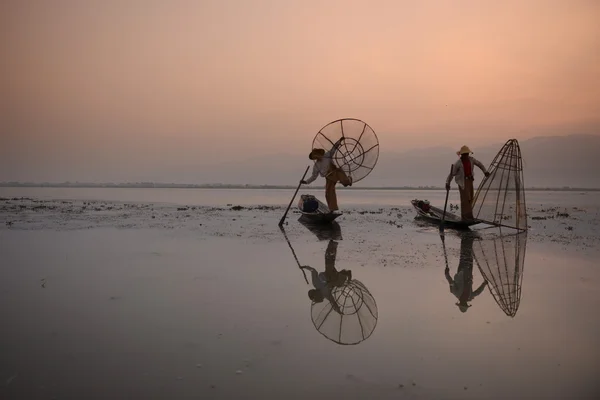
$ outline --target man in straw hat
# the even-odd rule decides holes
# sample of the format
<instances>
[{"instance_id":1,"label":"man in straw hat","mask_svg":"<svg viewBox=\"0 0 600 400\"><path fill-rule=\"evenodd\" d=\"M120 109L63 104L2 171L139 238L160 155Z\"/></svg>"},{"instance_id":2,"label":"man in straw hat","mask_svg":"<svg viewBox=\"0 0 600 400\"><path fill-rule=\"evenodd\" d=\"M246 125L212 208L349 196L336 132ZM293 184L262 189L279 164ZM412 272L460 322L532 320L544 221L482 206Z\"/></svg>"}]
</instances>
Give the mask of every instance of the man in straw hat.
<instances>
[{"instance_id":1,"label":"man in straw hat","mask_svg":"<svg viewBox=\"0 0 600 400\"><path fill-rule=\"evenodd\" d=\"M343 137L335 143L331 150L326 151L320 148L314 148L309 155L309 159L315 161L311 177L300 182L302 184L309 184L315 180L320 175L326 178L325 198L330 212L339 211L336 192L335 185L340 182L345 186L352 186L352 178L348 177L345 172L333 163L332 158L335 153L345 138Z\"/></svg>"},{"instance_id":2,"label":"man in straw hat","mask_svg":"<svg viewBox=\"0 0 600 400\"><path fill-rule=\"evenodd\" d=\"M472 211L472 203L474 196L474 166L479 167L484 173L486 177L489 176L489 173L481 162L471 156L472 152L465 144L457 153L460 157L453 166L451 172L448 176L446 182L446 190L450 190L450 184L453 176L458 186L461 200L461 213L462 219L466 221L474 219Z\"/></svg>"}]
</instances>

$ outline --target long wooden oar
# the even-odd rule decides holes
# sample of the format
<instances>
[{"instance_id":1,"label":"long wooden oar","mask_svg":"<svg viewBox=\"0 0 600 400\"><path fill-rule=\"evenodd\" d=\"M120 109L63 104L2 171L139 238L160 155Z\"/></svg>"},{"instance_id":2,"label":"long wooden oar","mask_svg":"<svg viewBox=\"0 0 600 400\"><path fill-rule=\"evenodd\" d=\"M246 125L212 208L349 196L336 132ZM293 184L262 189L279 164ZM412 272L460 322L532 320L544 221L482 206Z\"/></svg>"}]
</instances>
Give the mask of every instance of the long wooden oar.
<instances>
[{"instance_id":1,"label":"long wooden oar","mask_svg":"<svg viewBox=\"0 0 600 400\"><path fill-rule=\"evenodd\" d=\"M285 212L278 225L281 227L282 226L284 222L288 212L297 194L302 183L301 183L304 179L310 167L308 165L302 177L294 194Z\"/></svg>"},{"instance_id":2,"label":"long wooden oar","mask_svg":"<svg viewBox=\"0 0 600 400\"><path fill-rule=\"evenodd\" d=\"M449 189L446 189L446 195L444 209L439 229L441 235L442 234L444 233L444 225L446 212L448 199L449 193ZM453 168L453 164L451 164L450 173L451 174L452 174Z\"/></svg>"}]
</instances>

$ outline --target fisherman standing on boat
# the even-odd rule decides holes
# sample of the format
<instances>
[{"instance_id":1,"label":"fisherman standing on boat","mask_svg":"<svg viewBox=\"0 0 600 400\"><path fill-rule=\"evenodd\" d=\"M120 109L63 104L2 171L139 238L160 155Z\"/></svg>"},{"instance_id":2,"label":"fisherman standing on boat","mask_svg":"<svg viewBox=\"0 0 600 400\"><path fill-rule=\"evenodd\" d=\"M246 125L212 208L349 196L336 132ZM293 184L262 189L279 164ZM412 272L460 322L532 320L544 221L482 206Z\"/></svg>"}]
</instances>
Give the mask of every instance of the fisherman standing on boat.
<instances>
[{"instance_id":1,"label":"fisherman standing on boat","mask_svg":"<svg viewBox=\"0 0 600 400\"><path fill-rule=\"evenodd\" d=\"M456 273L454 279L450 276L448 267L445 268L445 275L450 287L450 292L456 296L458 300L456 304L463 313L467 311L470 306L468 302L473 300L477 296L482 293L488 283L486 279L474 292L473 289L473 247L474 237L469 234L464 234L461 239L460 262Z\"/></svg>"},{"instance_id":2,"label":"fisherman standing on boat","mask_svg":"<svg viewBox=\"0 0 600 400\"><path fill-rule=\"evenodd\" d=\"M314 148L309 155L309 159L315 161L311 177L306 180L302 180L300 184L309 184L316 180L319 175L326 178L325 198L330 212L339 211L335 186L340 181L344 187L352 186L352 178L348 177L345 172L333 163L332 158L345 138L343 137L333 145L332 149L326 152L323 148Z\"/></svg>"},{"instance_id":3,"label":"fisherman standing on boat","mask_svg":"<svg viewBox=\"0 0 600 400\"><path fill-rule=\"evenodd\" d=\"M448 176L446 182L446 190L450 190L450 184L453 177L455 177L455 180L458 186L461 200L461 210L462 220L467 221L471 221L474 219L472 209L472 204L474 196L474 166L479 167L484 173L487 178L490 174L482 163L470 155L473 152L465 144L457 153L461 158L454 164L451 172Z\"/></svg>"}]
</instances>

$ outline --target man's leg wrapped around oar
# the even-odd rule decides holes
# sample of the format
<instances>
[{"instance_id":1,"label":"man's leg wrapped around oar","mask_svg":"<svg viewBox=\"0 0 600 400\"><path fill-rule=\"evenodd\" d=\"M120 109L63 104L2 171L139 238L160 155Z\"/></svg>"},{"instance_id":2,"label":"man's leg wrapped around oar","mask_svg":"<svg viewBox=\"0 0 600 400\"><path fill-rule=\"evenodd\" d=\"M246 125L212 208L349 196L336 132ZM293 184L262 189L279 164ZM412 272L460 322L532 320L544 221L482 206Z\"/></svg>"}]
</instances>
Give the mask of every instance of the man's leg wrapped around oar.
<instances>
[{"instance_id":1,"label":"man's leg wrapped around oar","mask_svg":"<svg viewBox=\"0 0 600 400\"><path fill-rule=\"evenodd\" d=\"M459 190L461 201L461 216L463 221L469 221L474 219L472 209L472 203L474 195L473 183L473 179L464 179L464 186L462 189L459 185Z\"/></svg>"},{"instance_id":2,"label":"man's leg wrapped around oar","mask_svg":"<svg viewBox=\"0 0 600 400\"><path fill-rule=\"evenodd\" d=\"M339 210L335 185L340 182L345 186L352 186L352 180L346 174L343 170L337 167L332 163L329 168L329 171L326 177L326 190L325 195L328 207L331 211L335 211Z\"/></svg>"}]
</instances>

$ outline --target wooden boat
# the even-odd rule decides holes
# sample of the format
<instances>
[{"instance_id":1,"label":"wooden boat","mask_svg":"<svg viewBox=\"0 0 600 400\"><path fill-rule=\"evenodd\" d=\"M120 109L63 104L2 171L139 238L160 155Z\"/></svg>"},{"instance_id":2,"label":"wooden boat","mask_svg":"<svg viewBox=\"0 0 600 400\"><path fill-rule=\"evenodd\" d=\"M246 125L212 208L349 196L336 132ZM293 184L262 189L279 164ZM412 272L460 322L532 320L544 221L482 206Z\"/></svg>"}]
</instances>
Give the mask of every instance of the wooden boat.
<instances>
[{"instance_id":1,"label":"wooden boat","mask_svg":"<svg viewBox=\"0 0 600 400\"><path fill-rule=\"evenodd\" d=\"M428 209L425 205L424 201L419 199L411 200L411 203L417 212L417 217L440 226L443 213L443 209L442 209L429 205ZM460 230L469 229L470 226L482 223L478 220L468 221L464 221L458 216L446 210L446 213L444 221L444 227Z\"/></svg>"},{"instance_id":2,"label":"wooden boat","mask_svg":"<svg viewBox=\"0 0 600 400\"><path fill-rule=\"evenodd\" d=\"M338 217L343 214L339 211L331 212L326 204L325 204L312 195L301 195L298 204L298 208L301 214L301 218L314 224L317 223L322 223L327 224L332 222ZM307 212L303 211L304 201L310 198L318 201L318 209L313 212Z\"/></svg>"}]
</instances>

